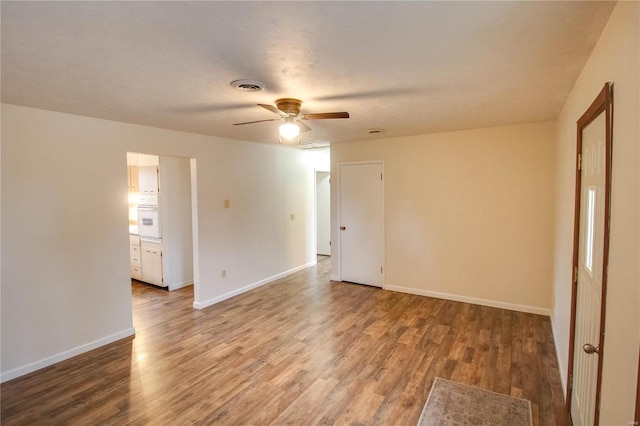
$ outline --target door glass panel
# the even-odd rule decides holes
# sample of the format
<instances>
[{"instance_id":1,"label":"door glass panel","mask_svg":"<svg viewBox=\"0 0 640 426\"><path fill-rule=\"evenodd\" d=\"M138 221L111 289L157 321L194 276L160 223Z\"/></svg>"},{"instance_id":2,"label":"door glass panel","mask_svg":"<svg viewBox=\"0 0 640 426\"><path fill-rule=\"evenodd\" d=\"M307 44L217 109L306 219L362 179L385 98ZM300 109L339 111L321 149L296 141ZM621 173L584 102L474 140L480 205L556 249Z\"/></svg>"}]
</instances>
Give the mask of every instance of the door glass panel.
<instances>
[{"instance_id":1,"label":"door glass panel","mask_svg":"<svg viewBox=\"0 0 640 426\"><path fill-rule=\"evenodd\" d=\"M588 272L591 274L593 273L593 261L594 243L595 221L596 193L596 187L590 185L587 189L586 233L585 250L585 266Z\"/></svg>"}]
</instances>

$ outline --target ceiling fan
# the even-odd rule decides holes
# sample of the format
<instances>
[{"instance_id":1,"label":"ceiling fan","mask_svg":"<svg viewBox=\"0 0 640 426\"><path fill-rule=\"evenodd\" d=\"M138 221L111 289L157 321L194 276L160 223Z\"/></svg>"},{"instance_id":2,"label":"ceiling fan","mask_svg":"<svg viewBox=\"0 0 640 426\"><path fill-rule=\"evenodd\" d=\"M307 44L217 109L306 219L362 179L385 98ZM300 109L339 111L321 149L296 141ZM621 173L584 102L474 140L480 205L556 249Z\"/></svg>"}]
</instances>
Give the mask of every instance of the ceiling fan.
<instances>
[{"instance_id":1,"label":"ceiling fan","mask_svg":"<svg viewBox=\"0 0 640 426\"><path fill-rule=\"evenodd\" d=\"M300 114L300 110L302 101L294 98L283 98L275 101L275 105L257 104L257 105L270 111L279 116L278 118L237 123L233 126L264 122L281 121L282 123L279 128L280 140L281 143L298 143L300 132L306 132L312 129L300 120L336 119L345 118L349 118L349 112L314 113Z\"/></svg>"}]
</instances>

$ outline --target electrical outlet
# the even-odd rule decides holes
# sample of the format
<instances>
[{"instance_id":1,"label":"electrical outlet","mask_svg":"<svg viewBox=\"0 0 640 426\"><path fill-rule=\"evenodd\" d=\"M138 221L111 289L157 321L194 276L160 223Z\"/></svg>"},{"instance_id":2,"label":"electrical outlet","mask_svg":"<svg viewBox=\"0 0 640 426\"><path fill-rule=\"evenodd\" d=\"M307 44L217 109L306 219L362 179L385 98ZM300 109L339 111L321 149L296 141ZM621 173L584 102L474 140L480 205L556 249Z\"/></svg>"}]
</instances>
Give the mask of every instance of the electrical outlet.
<instances>
[{"instance_id":1,"label":"electrical outlet","mask_svg":"<svg viewBox=\"0 0 640 426\"><path fill-rule=\"evenodd\" d=\"M230 204L228 199L225 199L224 202L224 208L227 209L229 208Z\"/></svg>"},{"instance_id":2,"label":"electrical outlet","mask_svg":"<svg viewBox=\"0 0 640 426\"><path fill-rule=\"evenodd\" d=\"M226 278L226 270L222 270L221 272L221 276L222 278Z\"/></svg>"}]
</instances>

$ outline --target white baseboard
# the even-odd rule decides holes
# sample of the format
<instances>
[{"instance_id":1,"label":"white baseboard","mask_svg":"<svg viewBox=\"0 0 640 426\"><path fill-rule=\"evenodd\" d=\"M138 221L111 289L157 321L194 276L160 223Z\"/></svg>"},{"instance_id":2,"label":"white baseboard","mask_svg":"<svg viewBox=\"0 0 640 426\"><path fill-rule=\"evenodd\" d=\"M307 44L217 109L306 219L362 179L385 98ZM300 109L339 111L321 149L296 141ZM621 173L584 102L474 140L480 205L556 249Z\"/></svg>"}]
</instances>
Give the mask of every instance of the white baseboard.
<instances>
[{"instance_id":1,"label":"white baseboard","mask_svg":"<svg viewBox=\"0 0 640 426\"><path fill-rule=\"evenodd\" d=\"M541 315L550 316L551 312L550 309L532 306L522 305L490 300L445 293L431 291L390 285L385 285L383 288L387 290L419 295L455 301L479 305L504 309Z\"/></svg>"},{"instance_id":2,"label":"white baseboard","mask_svg":"<svg viewBox=\"0 0 640 426\"><path fill-rule=\"evenodd\" d=\"M336 281L340 282L341 281L339 277L337 276L331 275L330 278L331 281Z\"/></svg>"},{"instance_id":3,"label":"white baseboard","mask_svg":"<svg viewBox=\"0 0 640 426\"><path fill-rule=\"evenodd\" d=\"M553 315L550 315L551 323L552 333L554 341L554 345L556 352L557 361L560 378L562 384L562 388L565 402L567 401L567 393L566 395L567 387L567 373L564 368L564 364L560 355L559 351L559 347L557 337L557 331L553 319Z\"/></svg>"},{"instance_id":4,"label":"white baseboard","mask_svg":"<svg viewBox=\"0 0 640 426\"><path fill-rule=\"evenodd\" d=\"M314 265L318 262L315 260L272 276L247 285L240 288L216 297L200 302L194 301L192 306L196 309L203 309L210 306L233 297L251 290L274 281Z\"/></svg>"},{"instance_id":5,"label":"white baseboard","mask_svg":"<svg viewBox=\"0 0 640 426\"><path fill-rule=\"evenodd\" d=\"M193 285L193 281L192 280L188 280L179 283L171 284L168 285L168 290L171 291L188 286Z\"/></svg>"},{"instance_id":6,"label":"white baseboard","mask_svg":"<svg viewBox=\"0 0 640 426\"><path fill-rule=\"evenodd\" d=\"M130 328L94 341L84 344L63 352L6 372L3 372L0 376L0 382L2 383L27 374L65 360L89 351L125 338L135 335L135 328Z\"/></svg>"}]
</instances>

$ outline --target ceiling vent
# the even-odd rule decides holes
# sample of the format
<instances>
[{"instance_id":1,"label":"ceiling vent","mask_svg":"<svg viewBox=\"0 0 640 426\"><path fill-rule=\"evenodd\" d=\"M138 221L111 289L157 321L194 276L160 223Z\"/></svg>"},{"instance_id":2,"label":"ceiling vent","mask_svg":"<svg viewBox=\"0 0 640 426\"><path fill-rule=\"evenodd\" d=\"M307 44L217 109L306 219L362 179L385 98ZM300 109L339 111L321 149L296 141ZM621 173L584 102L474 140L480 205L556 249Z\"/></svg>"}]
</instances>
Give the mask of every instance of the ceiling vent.
<instances>
[{"instance_id":1,"label":"ceiling vent","mask_svg":"<svg viewBox=\"0 0 640 426\"><path fill-rule=\"evenodd\" d=\"M257 92L262 91L266 86L262 81L242 79L240 80L231 81L230 86L238 90L246 92Z\"/></svg>"}]
</instances>

